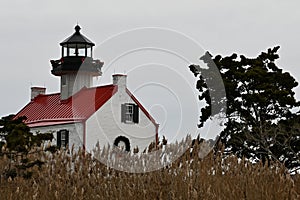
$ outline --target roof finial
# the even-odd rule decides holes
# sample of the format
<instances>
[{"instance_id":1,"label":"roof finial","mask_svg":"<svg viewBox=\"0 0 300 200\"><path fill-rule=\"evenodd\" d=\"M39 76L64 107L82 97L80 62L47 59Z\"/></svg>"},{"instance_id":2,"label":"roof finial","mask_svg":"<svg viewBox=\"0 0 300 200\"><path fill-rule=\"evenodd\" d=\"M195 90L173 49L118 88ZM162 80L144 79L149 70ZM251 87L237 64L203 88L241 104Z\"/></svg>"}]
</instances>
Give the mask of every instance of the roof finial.
<instances>
[{"instance_id":1,"label":"roof finial","mask_svg":"<svg viewBox=\"0 0 300 200\"><path fill-rule=\"evenodd\" d=\"M81 28L80 27L78 24L78 21L77 24L75 27L76 34L77 33L79 33Z\"/></svg>"}]
</instances>

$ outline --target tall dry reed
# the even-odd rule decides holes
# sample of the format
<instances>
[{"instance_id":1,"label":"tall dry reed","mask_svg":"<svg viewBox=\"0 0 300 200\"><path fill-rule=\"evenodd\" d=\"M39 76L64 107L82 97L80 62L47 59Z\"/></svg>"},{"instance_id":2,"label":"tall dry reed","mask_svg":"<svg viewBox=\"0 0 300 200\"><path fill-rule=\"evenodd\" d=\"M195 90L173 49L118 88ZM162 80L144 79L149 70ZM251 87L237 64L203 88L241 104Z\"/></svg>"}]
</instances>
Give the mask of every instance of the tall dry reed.
<instances>
[{"instance_id":1,"label":"tall dry reed","mask_svg":"<svg viewBox=\"0 0 300 200\"><path fill-rule=\"evenodd\" d=\"M300 176L290 176L281 165L274 163L270 166L264 166L262 163L252 164L244 160L240 160L233 156L223 159L219 156L211 154L202 159L199 158L199 151L200 147L196 145L191 152L188 151L179 158L166 167L152 172L142 173L132 173L124 172L109 168L90 155L80 150L77 152L71 151L61 151L51 154L40 151L35 154L31 154L32 159L38 158L46 162L41 168L35 167L31 169L33 176L29 179L25 179L21 177L17 177L13 179L9 178L1 177L0 188L0 199L3 200L9 199L13 200L22 199L42 199L46 200L61 199L168 199L281 199L300 199ZM2 174L9 164L10 160L5 156L0 159L0 173ZM142 157L147 160L147 154Z\"/></svg>"}]
</instances>

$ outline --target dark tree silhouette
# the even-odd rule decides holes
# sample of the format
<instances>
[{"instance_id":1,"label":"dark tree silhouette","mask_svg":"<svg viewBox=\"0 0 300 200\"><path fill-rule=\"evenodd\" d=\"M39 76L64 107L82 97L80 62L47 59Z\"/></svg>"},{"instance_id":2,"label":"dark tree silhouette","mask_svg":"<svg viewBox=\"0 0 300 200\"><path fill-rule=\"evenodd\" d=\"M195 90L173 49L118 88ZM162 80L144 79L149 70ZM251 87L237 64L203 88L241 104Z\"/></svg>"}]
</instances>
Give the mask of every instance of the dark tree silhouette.
<instances>
[{"instance_id":1,"label":"dark tree silhouette","mask_svg":"<svg viewBox=\"0 0 300 200\"><path fill-rule=\"evenodd\" d=\"M190 69L198 79L196 87L200 91L199 99L206 101L206 107L202 108L199 127L202 127L207 120L214 115L211 111L212 104L220 104L226 102L227 110L223 110L226 119L225 128L221 133L219 139L225 146L226 153L234 153L239 156L248 158L254 160L270 161L275 159L285 163L288 168L294 168L300 165L299 157L300 153L299 147L300 133L298 128L299 124L299 116L292 110L299 108L299 103L295 98L295 94L293 90L298 84L294 78L288 73L277 67L275 62L279 57L278 52L279 46L269 49L255 58L247 58L243 55L232 54L231 56L223 57L219 55L214 57L208 52L200 58L206 65L206 67L202 67L198 65L189 65ZM210 72L212 67L216 67L223 81L226 93L226 98L216 98L212 93L221 89L212 83L208 88L207 82L214 80L215 73Z\"/></svg>"},{"instance_id":2,"label":"dark tree silhouette","mask_svg":"<svg viewBox=\"0 0 300 200\"><path fill-rule=\"evenodd\" d=\"M9 165L9 170L8 168L4 174L8 177L14 177L18 175L21 175L27 178L31 177L31 172L25 171L28 169L36 165L40 166L44 163L37 159L33 160L29 158L28 153L35 153L33 151L35 147L39 147L42 143L46 141L50 141L54 138L52 133L34 134L30 132L30 128L23 122L27 117L20 117L14 120L14 115L10 115L0 119L0 156L6 155L14 162L14 166ZM52 151L56 149L51 146L47 149L43 149Z\"/></svg>"}]
</instances>

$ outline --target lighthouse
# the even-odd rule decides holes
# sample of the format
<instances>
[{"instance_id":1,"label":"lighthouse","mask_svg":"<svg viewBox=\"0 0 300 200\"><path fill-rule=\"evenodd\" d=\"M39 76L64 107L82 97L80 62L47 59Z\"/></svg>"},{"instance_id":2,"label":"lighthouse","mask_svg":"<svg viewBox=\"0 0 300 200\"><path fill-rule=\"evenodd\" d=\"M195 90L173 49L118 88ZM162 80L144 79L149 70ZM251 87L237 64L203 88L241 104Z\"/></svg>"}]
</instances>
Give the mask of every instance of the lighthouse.
<instances>
[{"instance_id":1,"label":"lighthouse","mask_svg":"<svg viewBox=\"0 0 300 200\"><path fill-rule=\"evenodd\" d=\"M16 114L15 118L26 116L25 122L32 132L53 132L55 140L51 141L60 148L67 148L72 146L76 149L81 147L91 152L98 143L101 147L108 146L116 146L123 150L128 151L135 147L144 150L152 143L158 144L158 125L154 119L146 109L130 91L127 87L127 75L123 74L112 74L112 84L93 86L93 78L101 76L101 70L104 63L99 60L93 59L93 48L95 44L80 32L80 25L75 25L75 33L60 43L61 49L61 58L56 60L51 60L52 69L51 73L56 76L60 77L60 82L61 92L50 94L46 94L46 88L40 87L32 87L31 98L29 103Z\"/></svg>"},{"instance_id":2,"label":"lighthouse","mask_svg":"<svg viewBox=\"0 0 300 200\"><path fill-rule=\"evenodd\" d=\"M52 67L51 73L56 76L60 77L61 100L65 100L72 96L77 92L84 87L91 88L93 81L93 77L97 77L102 75L101 69L104 63L99 60L93 60L93 48L95 44L80 32L81 28L78 24L75 27L75 32L70 36L60 43L61 49L61 58L57 60L50 60Z\"/></svg>"}]
</instances>

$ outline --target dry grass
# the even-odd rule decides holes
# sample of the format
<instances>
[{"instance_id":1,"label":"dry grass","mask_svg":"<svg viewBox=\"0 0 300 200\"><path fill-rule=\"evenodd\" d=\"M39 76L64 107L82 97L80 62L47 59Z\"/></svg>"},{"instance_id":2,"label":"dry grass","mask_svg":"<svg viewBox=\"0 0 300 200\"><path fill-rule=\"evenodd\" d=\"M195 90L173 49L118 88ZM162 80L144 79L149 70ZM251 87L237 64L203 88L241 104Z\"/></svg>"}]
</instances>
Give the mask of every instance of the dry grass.
<instances>
[{"instance_id":1,"label":"dry grass","mask_svg":"<svg viewBox=\"0 0 300 200\"><path fill-rule=\"evenodd\" d=\"M1 177L0 200L10 199L14 200L19 199L96 199L281 199L300 199L300 177L287 175L285 170L275 163L273 167L264 166L260 163L256 164L251 164L244 160L239 160L233 156L223 161L219 156L215 157L211 154L203 159L199 159L198 154L198 147L191 153L186 153L179 159L170 166L164 168L157 171L145 173L127 173L108 168L104 165L90 156L80 151L76 153L68 153L65 151L58 152L54 154L48 154L41 152L32 155L48 162L40 169L36 167L32 169L34 176L30 179L26 179L18 177L13 180ZM0 159L0 174L6 169L9 163L9 159L4 157Z\"/></svg>"}]
</instances>

